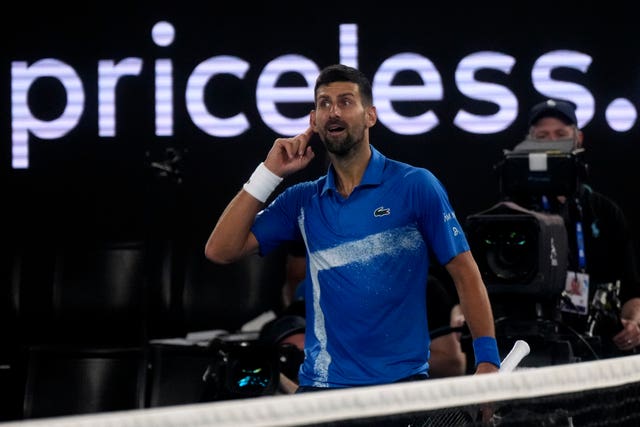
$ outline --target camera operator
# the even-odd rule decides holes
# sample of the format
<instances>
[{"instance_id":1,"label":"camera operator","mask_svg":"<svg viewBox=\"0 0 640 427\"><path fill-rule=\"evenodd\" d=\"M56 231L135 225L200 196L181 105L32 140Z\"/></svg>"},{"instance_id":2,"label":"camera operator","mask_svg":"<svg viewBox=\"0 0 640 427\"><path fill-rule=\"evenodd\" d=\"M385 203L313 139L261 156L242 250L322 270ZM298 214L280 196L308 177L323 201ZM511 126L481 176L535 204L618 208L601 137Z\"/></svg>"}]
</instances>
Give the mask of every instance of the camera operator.
<instances>
[{"instance_id":1,"label":"camera operator","mask_svg":"<svg viewBox=\"0 0 640 427\"><path fill-rule=\"evenodd\" d=\"M294 301L276 318L264 324L260 331L260 339L264 342L277 354L278 384L274 394L294 394L298 387L298 370L304 358L304 341L306 325L304 304L304 300L299 299Z\"/></svg>"},{"instance_id":2,"label":"camera operator","mask_svg":"<svg viewBox=\"0 0 640 427\"><path fill-rule=\"evenodd\" d=\"M566 285L560 309L562 322L582 333L598 335L601 339L603 357L610 357L627 354L640 345L640 281L636 263L637 257L623 211L612 199L594 190L584 182L584 176L579 180L575 194L557 194L547 197L543 195L513 201L528 209L545 211L560 215L563 219L567 229L569 256ZM552 142L567 145L569 150L583 150L584 133L578 128L575 106L570 102L549 99L532 107L529 116L529 129L526 142ZM575 301L584 303L581 308Z\"/></svg>"}]
</instances>

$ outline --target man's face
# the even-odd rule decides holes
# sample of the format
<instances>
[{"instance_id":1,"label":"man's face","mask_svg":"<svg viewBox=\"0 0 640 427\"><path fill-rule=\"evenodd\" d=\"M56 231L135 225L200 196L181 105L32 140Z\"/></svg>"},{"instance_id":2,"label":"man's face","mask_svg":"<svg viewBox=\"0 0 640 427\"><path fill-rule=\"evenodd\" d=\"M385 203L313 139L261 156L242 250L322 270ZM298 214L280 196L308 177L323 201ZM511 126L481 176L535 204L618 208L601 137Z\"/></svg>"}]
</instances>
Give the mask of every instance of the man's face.
<instances>
[{"instance_id":1,"label":"man's face","mask_svg":"<svg viewBox=\"0 0 640 427\"><path fill-rule=\"evenodd\" d=\"M560 119L553 117L543 117L536 122L531 128L531 135L534 139L550 141L574 139L576 130L575 126L566 124Z\"/></svg>"},{"instance_id":2,"label":"man's face","mask_svg":"<svg viewBox=\"0 0 640 427\"><path fill-rule=\"evenodd\" d=\"M329 152L339 156L347 153L364 140L367 129L373 125L376 119L374 106L367 107L363 106L358 85L350 82L334 82L318 88L316 96L316 108L311 115L311 123L314 129L318 133L326 148Z\"/></svg>"}]
</instances>

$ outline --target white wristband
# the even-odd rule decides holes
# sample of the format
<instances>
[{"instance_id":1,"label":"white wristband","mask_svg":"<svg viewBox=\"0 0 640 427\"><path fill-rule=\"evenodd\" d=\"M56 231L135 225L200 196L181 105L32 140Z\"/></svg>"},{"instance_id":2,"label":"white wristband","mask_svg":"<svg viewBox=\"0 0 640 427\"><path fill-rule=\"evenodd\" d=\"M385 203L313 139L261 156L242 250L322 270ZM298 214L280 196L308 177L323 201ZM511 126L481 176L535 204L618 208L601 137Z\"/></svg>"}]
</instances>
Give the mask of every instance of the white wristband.
<instances>
[{"instance_id":1,"label":"white wristband","mask_svg":"<svg viewBox=\"0 0 640 427\"><path fill-rule=\"evenodd\" d=\"M283 179L272 172L261 162L257 167L247 182L243 185L243 189L248 193L261 202L264 203L266 200L280 183L281 183Z\"/></svg>"}]
</instances>

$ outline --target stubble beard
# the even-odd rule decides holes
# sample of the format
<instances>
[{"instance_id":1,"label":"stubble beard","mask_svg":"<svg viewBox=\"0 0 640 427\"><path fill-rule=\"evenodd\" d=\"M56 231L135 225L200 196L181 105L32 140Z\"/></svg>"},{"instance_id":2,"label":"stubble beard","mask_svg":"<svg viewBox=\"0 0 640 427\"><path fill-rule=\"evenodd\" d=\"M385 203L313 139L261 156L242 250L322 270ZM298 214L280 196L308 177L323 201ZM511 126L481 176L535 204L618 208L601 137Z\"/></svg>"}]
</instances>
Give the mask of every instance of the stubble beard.
<instances>
[{"instance_id":1,"label":"stubble beard","mask_svg":"<svg viewBox=\"0 0 640 427\"><path fill-rule=\"evenodd\" d=\"M364 137L364 130L360 130L359 137L355 137L353 133L348 131L346 135L342 137L335 137L325 134L323 140L324 146L328 152L337 157L346 157L361 143Z\"/></svg>"}]
</instances>

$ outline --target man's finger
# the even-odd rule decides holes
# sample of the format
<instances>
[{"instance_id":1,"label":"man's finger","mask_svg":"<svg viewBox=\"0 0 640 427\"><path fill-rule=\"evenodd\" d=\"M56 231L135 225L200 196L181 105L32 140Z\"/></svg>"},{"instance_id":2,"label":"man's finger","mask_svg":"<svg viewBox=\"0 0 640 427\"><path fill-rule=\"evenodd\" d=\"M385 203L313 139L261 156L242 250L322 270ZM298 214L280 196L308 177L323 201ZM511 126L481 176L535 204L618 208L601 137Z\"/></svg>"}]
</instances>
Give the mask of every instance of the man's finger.
<instances>
[{"instance_id":1,"label":"man's finger","mask_svg":"<svg viewBox=\"0 0 640 427\"><path fill-rule=\"evenodd\" d=\"M295 137L298 143L297 154L300 158L304 155L307 148L308 143L310 139L313 134L313 129L309 126L304 132Z\"/></svg>"}]
</instances>

